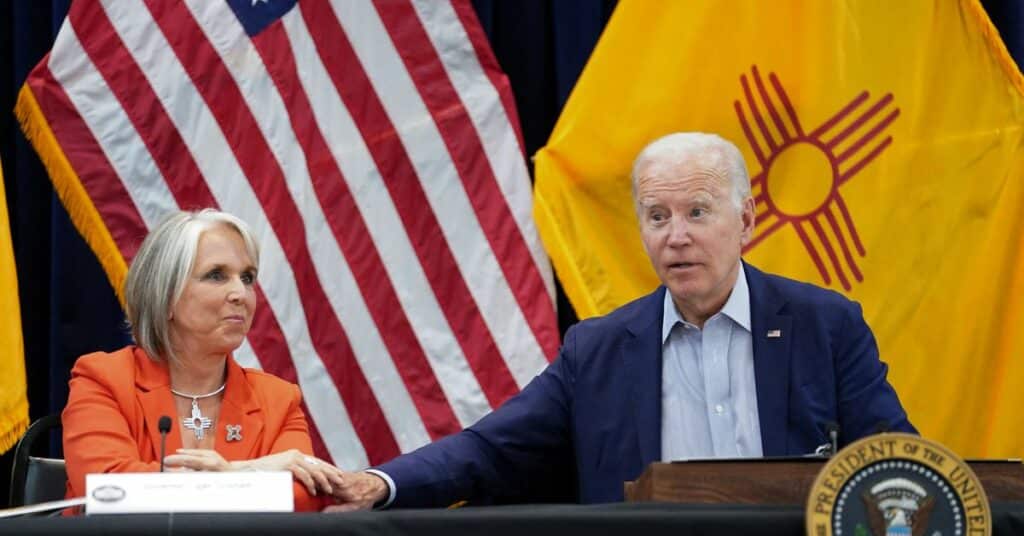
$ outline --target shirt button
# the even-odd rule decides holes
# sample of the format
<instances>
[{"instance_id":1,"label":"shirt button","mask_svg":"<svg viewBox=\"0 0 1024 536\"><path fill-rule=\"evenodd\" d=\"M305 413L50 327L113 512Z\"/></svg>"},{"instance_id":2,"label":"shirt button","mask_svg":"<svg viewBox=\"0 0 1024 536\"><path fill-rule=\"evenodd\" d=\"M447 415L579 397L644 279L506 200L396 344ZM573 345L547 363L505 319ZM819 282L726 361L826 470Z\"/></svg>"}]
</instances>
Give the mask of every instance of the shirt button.
<instances>
[{"instance_id":1,"label":"shirt button","mask_svg":"<svg viewBox=\"0 0 1024 536\"><path fill-rule=\"evenodd\" d=\"M717 404L714 408L716 414L720 415L724 412L724 408L722 404Z\"/></svg>"}]
</instances>

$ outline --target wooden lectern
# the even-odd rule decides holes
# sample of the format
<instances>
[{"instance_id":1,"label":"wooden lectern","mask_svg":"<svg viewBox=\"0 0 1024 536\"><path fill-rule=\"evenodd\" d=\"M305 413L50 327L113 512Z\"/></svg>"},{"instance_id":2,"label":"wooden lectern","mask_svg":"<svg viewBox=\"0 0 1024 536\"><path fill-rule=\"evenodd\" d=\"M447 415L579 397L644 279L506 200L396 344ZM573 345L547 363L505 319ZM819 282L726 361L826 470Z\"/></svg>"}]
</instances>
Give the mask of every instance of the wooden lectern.
<instances>
[{"instance_id":1,"label":"wooden lectern","mask_svg":"<svg viewBox=\"0 0 1024 536\"><path fill-rule=\"evenodd\" d=\"M745 460L710 460L664 463L651 463L636 481L625 483L626 502L668 502L710 504L804 505L816 476L828 460L821 458L768 458ZM990 502L1024 501L1024 465L1018 460L968 460L968 464L981 481Z\"/></svg>"}]
</instances>

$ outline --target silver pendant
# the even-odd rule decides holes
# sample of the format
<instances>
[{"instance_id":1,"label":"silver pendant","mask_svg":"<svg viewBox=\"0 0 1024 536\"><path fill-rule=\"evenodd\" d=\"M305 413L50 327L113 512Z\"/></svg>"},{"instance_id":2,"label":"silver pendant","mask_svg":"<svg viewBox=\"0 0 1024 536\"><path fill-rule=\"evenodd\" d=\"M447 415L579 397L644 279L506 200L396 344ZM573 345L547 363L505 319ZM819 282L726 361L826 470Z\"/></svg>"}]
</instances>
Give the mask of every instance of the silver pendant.
<instances>
[{"instance_id":1,"label":"silver pendant","mask_svg":"<svg viewBox=\"0 0 1024 536\"><path fill-rule=\"evenodd\" d=\"M208 429L212 427L212 423L210 418L203 416L200 409L196 398L193 398L192 403L191 417L183 418L183 426L187 429L192 430L196 439L201 441L204 436L204 430Z\"/></svg>"}]
</instances>

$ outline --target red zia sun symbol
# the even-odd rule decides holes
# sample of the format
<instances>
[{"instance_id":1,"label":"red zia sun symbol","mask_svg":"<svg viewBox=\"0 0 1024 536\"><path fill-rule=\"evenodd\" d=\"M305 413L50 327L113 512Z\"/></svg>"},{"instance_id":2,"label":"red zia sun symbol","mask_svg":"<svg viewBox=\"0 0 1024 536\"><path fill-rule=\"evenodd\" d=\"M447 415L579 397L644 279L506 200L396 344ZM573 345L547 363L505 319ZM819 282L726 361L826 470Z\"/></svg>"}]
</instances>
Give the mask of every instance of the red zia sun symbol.
<instances>
[{"instance_id":1,"label":"red zia sun symbol","mask_svg":"<svg viewBox=\"0 0 1024 536\"><path fill-rule=\"evenodd\" d=\"M756 68L752 66L753 89L745 74L740 77L745 102L753 121L749 120L742 103L736 99L734 107L743 130L762 170L751 179L752 194L755 200L756 224L753 237L743 251L749 251L776 230L788 224L796 231L826 285L832 285L832 277L818 249L824 250L837 279L847 292L852 288L846 270L859 282L864 280L850 246L850 241L861 258L866 254L846 205L839 191L840 186L852 178L892 143L892 136L877 139L899 115L899 109L891 106L894 97L889 92L855 117L851 116L869 100L869 93L865 90L820 126L806 134L791 102L775 73L769 73L770 90ZM785 181L779 180L783 174L790 175L797 170L803 192L784 191ZM816 245L812 240L811 231L818 240ZM792 176L788 181L792 189Z\"/></svg>"}]
</instances>

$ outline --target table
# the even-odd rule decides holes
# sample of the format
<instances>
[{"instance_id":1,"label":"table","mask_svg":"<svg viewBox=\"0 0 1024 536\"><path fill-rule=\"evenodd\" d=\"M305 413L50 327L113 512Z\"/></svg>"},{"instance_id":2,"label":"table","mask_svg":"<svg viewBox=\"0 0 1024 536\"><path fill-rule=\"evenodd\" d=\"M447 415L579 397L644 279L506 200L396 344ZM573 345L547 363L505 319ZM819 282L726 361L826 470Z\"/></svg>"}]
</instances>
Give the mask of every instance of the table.
<instances>
[{"instance_id":1,"label":"table","mask_svg":"<svg viewBox=\"0 0 1024 536\"><path fill-rule=\"evenodd\" d=\"M463 535L484 536L521 536L622 534L632 536L719 534L774 535L803 535L803 509L790 507L714 506L653 503L623 504L601 505L529 505L465 508L454 510L404 510L339 514L144 514L139 515L17 518L0 522L0 534L25 535L82 535L115 536L141 534L240 536L384 535L447 536ZM995 503L993 507L994 534L1024 534L1024 503Z\"/></svg>"}]
</instances>

